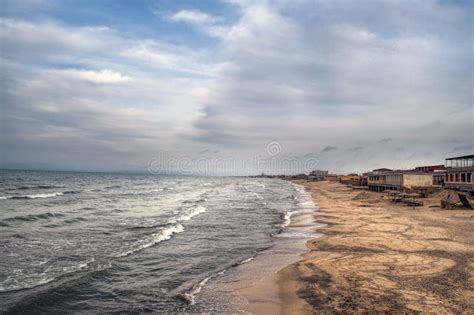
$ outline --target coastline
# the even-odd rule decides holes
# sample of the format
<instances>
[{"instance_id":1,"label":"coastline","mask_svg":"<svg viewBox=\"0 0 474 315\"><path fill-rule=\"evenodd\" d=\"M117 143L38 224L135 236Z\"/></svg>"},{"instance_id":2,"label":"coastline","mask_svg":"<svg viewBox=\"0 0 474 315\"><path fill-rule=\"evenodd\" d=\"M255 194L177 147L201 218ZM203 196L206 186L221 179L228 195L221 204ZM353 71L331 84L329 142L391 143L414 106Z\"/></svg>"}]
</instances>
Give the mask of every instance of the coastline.
<instances>
[{"instance_id":1,"label":"coastline","mask_svg":"<svg viewBox=\"0 0 474 315\"><path fill-rule=\"evenodd\" d=\"M305 300L296 294L297 282L288 279L283 271L288 265L292 265L300 261L304 254L308 252L307 242L318 238L322 235L313 230L319 225L315 220L315 214L318 210L311 197L299 184L300 193L296 198L299 202L299 209L287 212L280 233L274 235L274 243L271 247L261 251L250 259L244 261L214 278L203 286L199 296L201 302L220 305L218 312L231 313L260 314L283 314L299 312L303 308L310 309ZM293 307L292 311L287 307ZM284 281L285 285L281 286Z\"/></svg>"},{"instance_id":2,"label":"coastline","mask_svg":"<svg viewBox=\"0 0 474 315\"><path fill-rule=\"evenodd\" d=\"M474 221L474 212L466 210L439 210L439 198L424 199L425 206L414 209L391 203L382 194L366 191L357 191L338 183L324 182L310 182L295 180L295 184L302 185L321 209L315 215L316 221L326 225L313 227L317 232L324 233L322 237L308 241L306 245L309 249L298 262L289 265L280 271L279 285L285 313L344 312L416 312L459 313L474 309L474 232L472 228Z\"/></svg>"}]
</instances>

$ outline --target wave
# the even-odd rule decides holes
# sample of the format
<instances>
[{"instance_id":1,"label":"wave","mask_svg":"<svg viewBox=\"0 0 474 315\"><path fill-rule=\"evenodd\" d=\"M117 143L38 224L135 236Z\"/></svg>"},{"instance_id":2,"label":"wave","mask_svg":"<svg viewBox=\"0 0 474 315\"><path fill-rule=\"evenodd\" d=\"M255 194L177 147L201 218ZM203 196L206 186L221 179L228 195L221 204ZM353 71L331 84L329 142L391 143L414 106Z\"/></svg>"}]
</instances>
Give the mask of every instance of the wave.
<instances>
[{"instance_id":1,"label":"wave","mask_svg":"<svg viewBox=\"0 0 474 315\"><path fill-rule=\"evenodd\" d=\"M33 195L13 196L2 196L1 195L0 200L13 199L29 199L44 198L48 198L53 197L60 196L64 194L63 192L56 192L54 193L37 194Z\"/></svg>"},{"instance_id":2,"label":"wave","mask_svg":"<svg viewBox=\"0 0 474 315\"><path fill-rule=\"evenodd\" d=\"M36 287L41 286L60 279L66 276L69 276L78 272L86 270L97 271L101 271L110 268L112 265L111 261L107 259L103 261L96 261L93 257L85 261L80 263L76 265L68 266L63 267L61 273L54 275L49 275L47 274L50 269L51 268L47 268L44 272L40 274L36 274L31 277L22 279L19 282L18 279L14 279L10 276L4 281L0 285L0 292L4 292L17 291L26 289L30 289Z\"/></svg>"},{"instance_id":3,"label":"wave","mask_svg":"<svg viewBox=\"0 0 474 315\"><path fill-rule=\"evenodd\" d=\"M77 218L67 219L69 220L64 220L64 223L67 224L73 224L82 222L86 222L90 220L87 219L82 217L75 217Z\"/></svg>"},{"instance_id":4,"label":"wave","mask_svg":"<svg viewBox=\"0 0 474 315\"><path fill-rule=\"evenodd\" d=\"M73 190L71 191L67 191L61 192L64 194L78 194L82 192L77 190Z\"/></svg>"},{"instance_id":5,"label":"wave","mask_svg":"<svg viewBox=\"0 0 474 315\"><path fill-rule=\"evenodd\" d=\"M20 186L16 187L16 190L21 190L38 189L51 189L64 188L60 186L48 185L37 185L35 186Z\"/></svg>"},{"instance_id":6,"label":"wave","mask_svg":"<svg viewBox=\"0 0 474 315\"><path fill-rule=\"evenodd\" d=\"M286 227L290 225L291 223L291 217L293 214L299 212L297 211L286 211L288 212L284 213L283 220L284 220L281 226L284 227Z\"/></svg>"},{"instance_id":7,"label":"wave","mask_svg":"<svg viewBox=\"0 0 474 315\"><path fill-rule=\"evenodd\" d=\"M184 231L184 227L180 224L177 224L164 229L158 233L153 234L137 242L128 250L115 256L118 257L125 257L130 255L141 250L152 246L163 241L170 239L174 233L175 234L180 233Z\"/></svg>"},{"instance_id":8,"label":"wave","mask_svg":"<svg viewBox=\"0 0 474 315\"><path fill-rule=\"evenodd\" d=\"M161 228L167 225L166 223L162 224L158 224L144 225L138 225L125 228L128 230L139 230L154 229Z\"/></svg>"},{"instance_id":9,"label":"wave","mask_svg":"<svg viewBox=\"0 0 474 315\"><path fill-rule=\"evenodd\" d=\"M226 269L223 270L213 274L199 282L194 285L189 292L186 292L180 295L178 295L190 304L190 305L194 305L196 301L195 299L197 294L199 293L206 284L207 282L213 278L217 277L224 274L226 271Z\"/></svg>"},{"instance_id":10,"label":"wave","mask_svg":"<svg viewBox=\"0 0 474 315\"><path fill-rule=\"evenodd\" d=\"M0 292L4 292L17 291L25 289L28 289L47 284L51 282L57 278L55 277L43 277L39 279L28 280L24 281L21 283L13 283L11 284L5 283L0 284ZM9 281L9 280L8 276L5 282Z\"/></svg>"},{"instance_id":11,"label":"wave","mask_svg":"<svg viewBox=\"0 0 474 315\"><path fill-rule=\"evenodd\" d=\"M11 222L12 221L34 221L42 219L48 219L53 218L62 217L66 216L64 214L48 212L34 215L33 214L22 216L18 216L5 219L3 221Z\"/></svg>"},{"instance_id":12,"label":"wave","mask_svg":"<svg viewBox=\"0 0 474 315\"><path fill-rule=\"evenodd\" d=\"M238 265L246 264L247 263L251 261L256 257L254 256L251 257L246 259L238 263Z\"/></svg>"},{"instance_id":13,"label":"wave","mask_svg":"<svg viewBox=\"0 0 474 315\"><path fill-rule=\"evenodd\" d=\"M106 186L105 189L115 189L123 187L120 185L112 185L110 186Z\"/></svg>"},{"instance_id":14,"label":"wave","mask_svg":"<svg viewBox=\"0 0 474 315\"><path fill-rule=\"evenodd\" d=\"M312 212L316 210L316 208L312 202L307 202L303 203L300 203L296 206L300 210L288 211L283 214L283 222L281 225L282 228L288 227L292 222L292 216L295 214L304 214L302 213Z\"/></svg>"},{"instance_id":15,"label":"wave","mask_svg":"<svg viewBox=\"0 0 474 315\"><path fill-rule=\"evenodd\" d=\"M202 198L200 199L196 199L198 200L194 199L186 200L181 203L185 204L198 203L202 203L207 201L207 198Z\"/></svg>"},{"instance_id":16,"label":"wave","mask_svg":"<svg viewBox=\"0 0 474 315\"><path fill-rule=\"evenodd\" d=\"M177 217L170 220L170 223L175 223L181 221L188 221L193 217L202 213L206 212L206 208L202 206L195 206L186 210L184 213Z\"/></svg>"},{"instance_id":17,"label":"wave","mask_svg":"<svg viewBox=\"0 0 474 315\"><path fill-rule=\"evenodd\" d=\"M163 188L150 189L138 190L110 190L109 193L117 195L142 195L171 190L175 190L174 189L173 187L165 187ZM92 191L96 191L99 192L104 190L92 190Z\"/></svg>"},{"instance_id":18,"label":"wave","mask_svg":"<svg viewBox=\"0 0 474 315\"><path fill-rule=\"evenodd\" d=\"M194 305L196 301L196 296L202 289L207 283L210 280L217 277L223 275L226 271L227 273L227 268L222 270L214 273L199 282L192 286L192 287L188 292L184 292L178 296L180 297L189 303L190 305ZM255 256L253 256L233 264L228 268L236 267L250 262L255 259Z\"/></svg>"}]
</instances>

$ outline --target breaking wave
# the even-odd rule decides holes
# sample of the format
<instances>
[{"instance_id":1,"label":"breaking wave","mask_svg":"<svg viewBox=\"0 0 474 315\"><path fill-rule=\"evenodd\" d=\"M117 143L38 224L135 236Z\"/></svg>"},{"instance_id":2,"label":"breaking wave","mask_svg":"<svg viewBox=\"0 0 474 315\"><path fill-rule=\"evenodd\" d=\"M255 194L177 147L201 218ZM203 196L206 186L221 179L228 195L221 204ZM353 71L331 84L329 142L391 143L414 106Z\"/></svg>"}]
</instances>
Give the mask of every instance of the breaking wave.
<instances>
[{"instance_id":1,"label":"breaking wave","mask_svg":"<svg viewBox=\"0 0 474 315\"><path fill-rule=\"evenodd\" d=\"M190 305L194 305L196 301L195 300L196 296L202 289L206 284L207 282L213 278L217 277L224 274L227 270L225 269L221 271L213 274L199 282L194 285L189 292L186 292L180 295L183 299L187 301Z\"/></svg>"},{"instance_id":2,"label":"breaking wave","mask_svg":"<svg viewBox=\"0 0 474 315\"><path fill-rule=\"evenodd\" d=\"M202 206L195 206L186 210L184 213L177 217L170 220L170 223L175 223L181 221L188 221L193 217L202 213L206 212L206 208Z\"/></svg>"},{"instance_id":3,"label":"breaking wave","mask_svg":"<svg viewBox=\"0 0 474 315\"><path fill-rule=\"evenodd\" d=\"M117 255L116 257L125 257L139 251L171 238L173 234L184 232L184 228L181 224L177 224L164 229L158 233L153 234L137 242L128 250L124 252Z\"/></svg>"},{"instance_id":4,"label":"breaking wave","mask_svg":"<svg viewBox=\"0 0 474 315\"><path fill-rule=\"evenodd\" d=\"M60 196L64 194L63 192L55 192L53 193L49 193L32 195L14 196L2 196L1 195L0 200L13 199L29 199L44 198L48 198L53 197ZM69 193L71 192L67 192L65 193Z\"/></svg>"}]
</instances>

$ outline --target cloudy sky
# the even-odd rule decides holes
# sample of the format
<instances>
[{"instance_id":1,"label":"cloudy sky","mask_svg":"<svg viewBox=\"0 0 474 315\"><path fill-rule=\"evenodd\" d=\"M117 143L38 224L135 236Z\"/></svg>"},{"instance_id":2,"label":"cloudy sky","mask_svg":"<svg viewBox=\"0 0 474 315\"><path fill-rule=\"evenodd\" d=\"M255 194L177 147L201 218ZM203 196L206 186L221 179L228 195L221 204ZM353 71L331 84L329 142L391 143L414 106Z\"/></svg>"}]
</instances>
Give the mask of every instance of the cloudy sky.
<instances>
[{"instance_id":1,"label":"cloudy sky","mask_svg":"<svg viewBox=\"0 0 474 315\"><path fill-rule=\"evenodd\" d=\"M178 172L220 174L299 172L317 168L338 172L361 171L384 166L406 168L424 164L443 163L446 157L473 153L473 1L423 0L294 0L150 1L0 0L1 96L1 168L132 171Z\"/></svg>"}]
</instances>

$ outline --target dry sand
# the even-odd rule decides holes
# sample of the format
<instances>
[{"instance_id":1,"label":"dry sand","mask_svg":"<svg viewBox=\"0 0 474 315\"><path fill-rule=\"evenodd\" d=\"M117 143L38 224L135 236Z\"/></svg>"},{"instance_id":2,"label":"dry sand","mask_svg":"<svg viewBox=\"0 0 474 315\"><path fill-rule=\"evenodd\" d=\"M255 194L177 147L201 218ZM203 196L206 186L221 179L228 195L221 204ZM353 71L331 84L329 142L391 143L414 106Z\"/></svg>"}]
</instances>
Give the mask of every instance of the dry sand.
<instances>
[{"instance_id":1,"label":"dry sand","mask_svg":"<svg viewBox=\"0 0 474 315\"><path fill-rule=\"evenodd\" d=\"M279 272L280 295L283 303L282 313L334 313L357 312L453 313L472 312L474 308L474 210L440 210L438 196L422 200L425 205L415 209L390 202L385 194L355 190L338 183L295 181L295 183L303 185L321 208L316 220L327 225L316 230L326 235L306 243L310 250L301 261L290 265Z\"/></svg>"}]
</instances>

